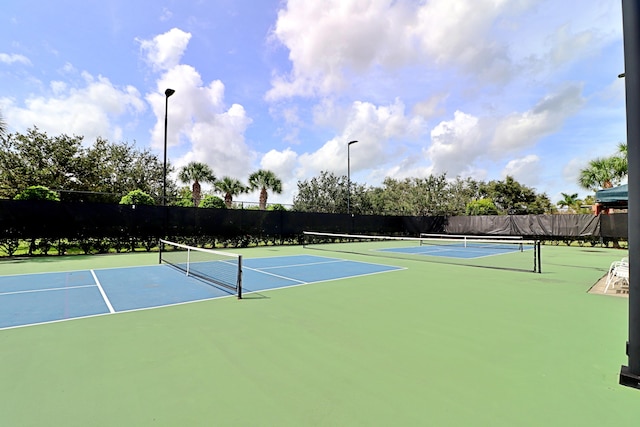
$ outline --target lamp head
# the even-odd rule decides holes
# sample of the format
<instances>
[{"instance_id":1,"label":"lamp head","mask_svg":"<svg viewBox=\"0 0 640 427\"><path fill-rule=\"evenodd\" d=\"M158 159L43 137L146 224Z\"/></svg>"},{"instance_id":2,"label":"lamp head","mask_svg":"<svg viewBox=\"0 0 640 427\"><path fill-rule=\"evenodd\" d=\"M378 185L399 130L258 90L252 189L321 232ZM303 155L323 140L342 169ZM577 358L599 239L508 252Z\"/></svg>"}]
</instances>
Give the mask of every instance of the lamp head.
<instances>
[{"instance_id":1,"label":"lamp head","mask_svg":"<svg viewBox=\"0 0 640 427\"><path fill-rule=\"evenodd\" d=\"M349 146L353 144L359 142L356 140L352 140L354 141L350 141L348 144Z\"/></svg>"},{"instance_id":2,"label":"lamp head","mask_svg":"<svg viewBox=\"0 0 640 427\"><path fill-rule=\"evenodd\" d=\"M174 94L175 92L175 90L169 88L165 90L165 94L167 98Z\"/></svg>"}]
</instances>

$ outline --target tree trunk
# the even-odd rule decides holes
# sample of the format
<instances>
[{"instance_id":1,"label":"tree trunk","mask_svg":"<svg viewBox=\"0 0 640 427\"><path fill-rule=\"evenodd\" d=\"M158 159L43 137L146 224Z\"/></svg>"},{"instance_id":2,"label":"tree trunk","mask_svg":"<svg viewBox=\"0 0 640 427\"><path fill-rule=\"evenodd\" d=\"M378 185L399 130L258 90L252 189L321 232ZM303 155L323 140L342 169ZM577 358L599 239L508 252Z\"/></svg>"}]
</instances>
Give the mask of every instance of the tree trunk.
<instances>
[{"instance_id":1,"label":"tree trunk","mask_svg":"<svg viewBox=\"0 0 640 427\"><path fill-rule=\"evenodd\" d=\"M226 207L229 209L232 207L232 197L230 193L226 193L224 199Z\"/></svg>"},{"instance_id":2,"label":"tree trunk","mask_svg":"<svg viewBox=\"0 0 640 427\"><path fill-rule=\"evenodd\" d=\"M264 210L266 209L267 199L267 192L266 188L263 187L260 192L259 205L260 210Z\"/></svg>"},{"instance_id":3,"label":"tree trunk","mask_svg":"<svg viewBox=\"0 0 640 427\"><path fill-rule=\"evenodd\" d=\"M193 185L192 188L192 196L195 208L196 207L198 207L201 199L201 187L200 183L196 180Z\"/></svg>"}]
</instances>

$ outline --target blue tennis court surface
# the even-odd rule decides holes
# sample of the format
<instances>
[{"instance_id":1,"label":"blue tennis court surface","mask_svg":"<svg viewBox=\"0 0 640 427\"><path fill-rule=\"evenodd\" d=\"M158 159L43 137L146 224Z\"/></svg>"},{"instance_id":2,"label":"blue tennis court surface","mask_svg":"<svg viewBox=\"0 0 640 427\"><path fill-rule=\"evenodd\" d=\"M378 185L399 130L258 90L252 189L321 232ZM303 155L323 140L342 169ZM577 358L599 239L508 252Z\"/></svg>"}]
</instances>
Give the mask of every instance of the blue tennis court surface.
<instances>
[{"instance_id":1,"label":"blue tennis court surface","mask_svg":"<svg viewBox=\"0 0 640 427\"><path fill-rule=\"evenodd\" d=\"M405 247L401 247L378 249L378 251L385 252L391 252L440 257L444 257L468 259L472 259L503 254L507 253L525 251L534 249L533 245L522 245L521 248L518 244L492 245L475 244L472 242L466 244L462 243L451 245L424 245Z\"/></svg>"},{"instance_id":2,"label":"blue tennis court surface","mask_svg":"<svg viewBox=\"0 0 640 427\"><path fill-rule=\"evenodd\" d=\"M151 308L229 296L229 291L191 277L186 277L184 273L166 265L151 266L7 276L0 276L0 329L127 311ZM399 270L400 267L307 255L247 259L243 260L243 295L267 290Z\"/></svg>"}]
</instances>

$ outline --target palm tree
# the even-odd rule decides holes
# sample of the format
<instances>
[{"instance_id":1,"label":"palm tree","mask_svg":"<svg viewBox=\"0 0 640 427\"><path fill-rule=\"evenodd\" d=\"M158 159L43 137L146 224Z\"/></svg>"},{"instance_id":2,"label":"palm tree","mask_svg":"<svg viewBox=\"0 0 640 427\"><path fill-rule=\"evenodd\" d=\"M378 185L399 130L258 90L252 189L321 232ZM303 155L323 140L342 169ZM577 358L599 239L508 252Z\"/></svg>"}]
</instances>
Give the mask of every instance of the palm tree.
<instances>
[{"instance_id":1,"label":"palm tree","mask_svg":"<svg viewBox=\"0 0 640 427\"><path fill-rule=\"evenodd\" d=\"M617 175L621 179L628 175L628 149L626 143L618 143L618 153L613 156L614 162L613 160L615 170Z\"/></svg>"},{"instance_id":2,"label":"palm tree","mask_svg":"<svg viewBox=\"0 0 640 427\"><path fill-rule=\"evenodd\" d=\"M590 161L587 167L581 170L578 182L583 188L596 191L603 188L610 188L620 183L623 178L627 176L628 172L627 151L627 143L620 143L618 146L618 153L610 157L598 158Z\"/></svg>"},{"instance_id":3,"label":"palm tree","mask_svg":"<svg viewBox=\"0 0 640 427\"><path fill-rule=\"evenodd\" d=\"M578 193L569 194L565 193L561 193L561 194L564 198L558 202L557 203L558 206L562 207L566 207L571 211L576 211L576 206L577 206L582 202L578 198Z\"/></svg>"},{"instance_id":4,"label":"palm tree","mask_svg":"<svg viewBox=\"0 0 640 427\"><path fill-rule=\"evenodd\" d=\"M262 210L266 209L267 199L267 189L279 194L282 192L282 181L271 171L261 169L249 176L249 182L250 190L260 189L259 208Z\"/></svg>"},{"instance_id":5,"label":"palm tree","mask_svg":"<svg viewBox=\"0 0 640 427\"><path fill-rule=\"evenodd\" d=\"M596 191L603 188L610 188L614 186L614 181L616 181L616 161L612 156L607 158L598 158L590 161L587 167L581 170L580 169L579 183L583 188Z\"/></svg>"},{"instance_id":6,"label":"palm tree","mask_svg":"<svg viewBox=\"0 0 640 427\"><path fill-rule=\"evenodd\" d=\"M179 180L184 183L189 183L193 181L192 190L192 194L194 206L198 207L201 197L201 187L200 182L204 182L215 183L216 178L211 168L207 164L198 162L191 162L183 167L180 171L178 175Z\"/></svg>"},{"instance_id":7,"label":"palm tree","mask_svg":"<svg viewBox=\"0 0 640 427\"><path fill-rule=\"evenodd\" d=\"M235 196L247 192L247 189L239 180L226 176L219 180L214 183L215 188L221 193L224 194L224 198L225 204L227 208L231 208L234 195Z\"/></svg>"}]
</instances>

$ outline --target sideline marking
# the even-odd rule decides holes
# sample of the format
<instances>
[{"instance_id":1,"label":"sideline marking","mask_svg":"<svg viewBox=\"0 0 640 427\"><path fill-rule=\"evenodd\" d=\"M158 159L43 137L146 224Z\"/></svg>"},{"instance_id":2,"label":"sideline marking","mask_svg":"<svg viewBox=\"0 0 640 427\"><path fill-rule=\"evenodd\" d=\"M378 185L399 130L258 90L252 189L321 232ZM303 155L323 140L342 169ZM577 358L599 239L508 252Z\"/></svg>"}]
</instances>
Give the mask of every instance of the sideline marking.
<instances>
[{"instance_id":1,"label":"sideline marking","mask_svg":"<svg viewBox=\"0 0 640 427\"><path fill-rule=\"evenodd\" d=\"M336 259L335 260L319 261L303 263L295 264L291 264L275 266L262 267L260 270L276 269L281 268L289 268L309 266L325 264L336 263L348 262L350 260Z\"/></svg>"},{"instance_id":2,"label":"sideline marking","mask_svg":"<svg viewBox=\"0 0 640 427\"><path fill-rule=\"evenodd\" d=\"M102 296L104 301L108 308L110 313L115 313L115 311L107 296L102 287L99 280L96 275L94 271L95 270L90 270L90 271L99 290Z\"/></svg>"},{"instance_id":3,"label":"sideline marking","mask_svg":"<svg viewBox=\"0 0 640 427\"><path fill-rule=\"evenodd\" d=\"M0 292L0 296L5 295L25 294L32 293L43 292L54 291L83 288L92 287L95 285L80 285L76 286L72 286L55 288L35 289L30 290L18 291Z\"/></svg>"},{"instance_id":4,"label":"sideline marking","mask_svg":"<svg viewBox=\"0 0 640 427\"><path fill-rule=\"evenodd\" d=\"M243 269L245 269L261 273L267 275L286 280L296 282L300 284L307 284L310 282L303 281L285 276L280 275L273 273L268 272L261 269L247 267L243 267ZM269 268L273 268L275 267L271 267ZM286 286L281 286L284 287Z\"/></svg>"}]
</instances>

